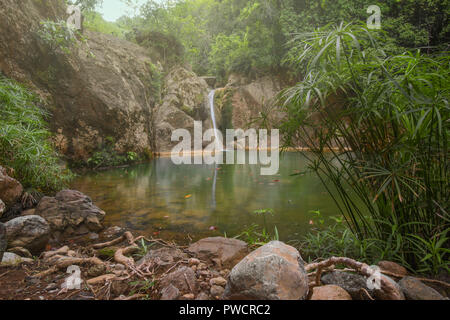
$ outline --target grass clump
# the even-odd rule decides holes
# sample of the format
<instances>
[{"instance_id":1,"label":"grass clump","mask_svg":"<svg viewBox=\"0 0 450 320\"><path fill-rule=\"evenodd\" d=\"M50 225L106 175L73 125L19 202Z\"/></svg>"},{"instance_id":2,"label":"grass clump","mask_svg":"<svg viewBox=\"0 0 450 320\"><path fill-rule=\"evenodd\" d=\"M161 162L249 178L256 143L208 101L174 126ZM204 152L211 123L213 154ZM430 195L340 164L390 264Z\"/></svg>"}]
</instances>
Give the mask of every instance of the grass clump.
<instances>
[{"instance_id":1,"label":"grass clump","mask_svg":"<svg viewBox=\"0 0 450 320\"><path fill-rule=\"evenodd\" d=\"M15 177L22 183L25 188L34 188L40 191L55 191L60 189L71 179L71 173L60 165L60 160L49 139L51 135L44 118L48 115L44 109L40 107L38 99L29 91L19 84L0 75L0 164L13 168Z\"/></svg>"}]
</instances>

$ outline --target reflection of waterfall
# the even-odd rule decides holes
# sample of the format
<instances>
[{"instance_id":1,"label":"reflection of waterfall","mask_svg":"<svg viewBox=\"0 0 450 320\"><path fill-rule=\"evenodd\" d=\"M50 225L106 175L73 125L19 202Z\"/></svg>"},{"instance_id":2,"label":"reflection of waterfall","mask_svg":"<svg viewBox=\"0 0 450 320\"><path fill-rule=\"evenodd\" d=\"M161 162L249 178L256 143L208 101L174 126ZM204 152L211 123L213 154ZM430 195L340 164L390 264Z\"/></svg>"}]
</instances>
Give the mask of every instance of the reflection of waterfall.
<instances>
[{"instance_id":1,"label":"reflection of waterfall","mask_svg":"<svg viewBox=\"0 0 450 320\"><path fill-rule=\"evenodd\" d=\"M216 149L220 150L224 150L223 149L222 141L219 138L218 136L218 132L215 115L215 109L214 102L215 94L215 90L212 90L209 94L209 106L210 104L211 117L213 125L215 138L216 145Z\"/></svg>"},{"instance_id":2,"label":"reflection of waterfall","mask_svg":"<svg viewBox=\"0 0 450 320\"><path fill-rule=\"evenodd\" d=\"M214 170L214 176L212 188L212 203L211 205L213 210L217 209L216 208L216 186L218 170L217 169L217 165L215 165Z\"/></svg>"}]
</instances>

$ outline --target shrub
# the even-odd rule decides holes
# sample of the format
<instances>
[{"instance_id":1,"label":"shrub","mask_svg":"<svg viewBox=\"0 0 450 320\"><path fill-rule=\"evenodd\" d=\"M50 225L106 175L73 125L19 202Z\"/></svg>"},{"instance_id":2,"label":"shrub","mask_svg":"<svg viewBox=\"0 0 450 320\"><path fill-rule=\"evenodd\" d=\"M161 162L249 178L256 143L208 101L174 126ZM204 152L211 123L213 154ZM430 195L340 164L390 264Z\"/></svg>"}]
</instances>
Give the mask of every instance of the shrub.
<instances>
[{"instance_id":1,"label":"shrub","mask_svg":"<svg viewBox=\"0 0 450 320\"><path fill-rule=\"evenodd\" d=\"M68 182L72 174L60 166L58 156L49 141L50 133L44 120L47 114L43 109L38 106L38 101L36 97L26 89L20 85L0 75L0 163L15 169L15 177L26 187L31 187L36 188L42 191L49 191L58 190Z\"/></svg>"}]
</instances>

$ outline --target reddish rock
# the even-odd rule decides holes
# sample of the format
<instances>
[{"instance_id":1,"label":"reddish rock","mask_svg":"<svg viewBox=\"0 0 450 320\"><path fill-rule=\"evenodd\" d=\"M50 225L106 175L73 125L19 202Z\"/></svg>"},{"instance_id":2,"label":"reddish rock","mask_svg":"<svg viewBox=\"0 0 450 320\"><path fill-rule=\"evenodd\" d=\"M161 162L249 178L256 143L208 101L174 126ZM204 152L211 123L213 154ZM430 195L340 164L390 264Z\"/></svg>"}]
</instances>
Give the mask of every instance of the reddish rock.
<instances>
[{"instance_id":1,"label":"reddish rock","mask_svg":"<svg viewBox=\"0 0 450 320\"><path fill-rule=\"evenodd\" d=\"M197 293L197 284L195 274L191 268L185 267L181 267L168 274L162 279L160 284L162 288L169 287L167 286L172 285L177 288L180 292L187 293Z\"/></svg>"},{"instance_id":2,"label":"reddish rock","mask_svg":"<svg viewBox=\"0 0 450 320\"><path fill-rule=\"evenodd\" d=\"M224 296L225 299L236 300L298 300L305 299L309 290L307 274L304 268L304 263L298 251L294 248L278 241L273 241L247 255L244 259L235 266L230 273Z\"/></svg>"},{"instance_id":3,"label":"reddish rock","mask_svg":"<svg viewBox=\"0 0 450 320\"><path fill-rule=\"evenodd\" d=\"M342 288L336 285L327 285L319 287L315 287L314 286L312 295L310 299L311 300L352 300L352 298L349 293Z\"/></svg>"},{"instance_id":4,"label":"reddish rock","mask_svg":"<svg viewBox=\"0 0 450 320\"><path fill-rule=\"evenodd\" d=\"M388 261L380 261L378 264L378 265L382 271L386 271L392 273L393 273L402 277L406 276L408 273L407 269L400 265L394 262Z\"/></svg>"},{"instance_id":5,"label":"reddish rock","mask_svg":"<svg viewBox=\"0 0 450 320\"><path fill-rule=\"evenodd\" d=\"M187 250L200 259L217 264L221 267L231 268L236 265L239 261L245 257L248 252L248 247L246 243L240 240L220 237L215 237L211 238L205 238L191 245Z\"/></svg>"},{"instance_id":6,"label":"reddish rock","mask_svg":"<svg viewBox=\"0 0 450 320\"><path fill-rule=\"evenodd\" d=\"M0 198L4 203L8 207L18 202L21 197L23 192L23 188L19 181L12 178L7 174L7 170L0 166Z\"/></svg>"}]
</instances>

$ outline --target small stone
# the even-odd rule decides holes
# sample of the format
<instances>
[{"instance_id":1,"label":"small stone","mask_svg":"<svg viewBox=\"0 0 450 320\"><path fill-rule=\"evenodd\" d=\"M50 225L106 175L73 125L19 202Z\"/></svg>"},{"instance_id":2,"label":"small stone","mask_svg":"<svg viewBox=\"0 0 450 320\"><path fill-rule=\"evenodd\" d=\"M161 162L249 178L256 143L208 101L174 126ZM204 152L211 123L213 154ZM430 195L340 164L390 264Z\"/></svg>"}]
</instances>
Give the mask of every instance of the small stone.
<instances>
[{"instance_id":1,"label":"small stone","mask_svg":"<svg viewBox=\"0 0 450 320\"><path fill-rule=\"evenodd\" d=\"M207 265L203 263L200 263L197 268L199 269L197 270L206 270L207 269Z\"/></svg>"},{"instance_id":2,"label":"small stone","mask_svg":"<svg viewBox=\"0 0 450 320\"><path fill-rule=\"evenodd\" d=\"M195 273L197 270L197 266L196 265L192 265L191 268Z\"/></svg>"},{"instance_id":3,"label":"small stone","mask_svg":"<svg viewBox=\"0 0 450 320\"><path fill-rule=\"evenodd\" d=\"M400 276L401 277L408 275L408 273L407 269L400 265L394 262L388 261L380 261L378 264L378 265L382 271L386 271Z\"/></svg>"},{"instance_id":4,"label":"small stone","mask_svg":"<svg viewBox=\"0 0 450 320\"><path fill-rule=\"evenodd\" d=\"M192 294L187 294L183 295L182 299L185 300L193 300L195 299L195 295L191 293Z\"/></svg>"},{"instance_id":5,"label":"small stone","mask_svg":"<svg viewBox=\"0 0 450 320\"><path fill-rule=\"evenodd\" d=\"M200 283L200 287L202 290L206 290L210 288L210 285L206 282L202 282Z\"/></svg>"},{"instance_id":6,"label":"small stone","mask_svg":"<svg viewBox=\"0 0 450 320\"><path fill-rule=\"evenodd\" d=\"M190 258L188 261L189 265L191 266L198 265L200 264L200 260L195 258Z\"/></svg>"},{"instance_id":7,"label":"small stone","mask_svg":"<svg viewBox=\"0 0 450 320\"><path fill-rule=\"evenodd\" d=\"M223 287L215 285L213 285L210 290L210 292L211 296L217 299L221 299L220 298L223 294L225 290Z\"/></svg>"},{"instance_id":8,"label":"small stone","mask_svg":"<svg viewBox=\"0 0 450 320\"><path fill-rule=\"evenodd\" d=\"M230 271L231 270L225 269L223 270L222 270L218 273L223 277L227 277L229 275Z\"/></svg>"},{"instance_id":9,"label":"small stone","mask_svg":"<svg viewBox=\"0 0 450 320\"><path fill-rule=\"evenodd\" d=\"M180 293L178 289L174 286L170 284L171 285L169 285L161 290L161 300L176 300L180 295Z\"/></svg>"},{"instance_id":10,"label":"small stone","mask_svg":"<svg viewBox=\"0 0 450 320\"><path fill-rule=\"evenodd\" d=\"M93 278L96 277L100 276L106 273L107 270L106 269L105 265L101 264L102 265L95 265L89 268L88 271L88 276Z\"/></svg>"},{"instance_id":11,"label":"small stone","mask_svg":"<svg viewBox=\"0 0 450 320\"><path fill-rule=\"evenodd\" d=\"M404 294L408 300L444 300L445 298L434 289L426 285L419 280L413 277L408 276L401 279L398 283Z\"/></svg>"},{"instance_id":12,"label":"small stone","mask_svg":"<svg viewBox=\"0 0 450 320\"><path fill-rule=\"evenodd\" d=\"M374 291L368 288L367 283L367 278L361 275L353 273L340 271L335 270L322 275L321 282L326 285L335 285L339 286L349 293L353 300L361 300L361 289L365 289L372 297L374 295Z\"/></svg>"},{"instance_id":13,"label":"small stone","mask_svg":"<svg viewBox=\"0 0 450 320\"><path fill-rule=\"evenodd\" d=\"M51 292L52 291L58 288L57 284L55 283L51 283L44 289Z\"/></svg>"},{"instance_id":14,"label":"small stone","mask_svg":"<svg viewBox=\"0 0 450 320\"><path fill-rule=\"evenodd\" d=\"M197 296L196 300L201 301L205 301L210 300L210 298L208 294L204 292L202 292Z\"/></svg>"},{"instance_id":15,"label":"small stone","mask_svg":"<svg viewBox=\"0 0 450 320\"><path fill-rule=\"evenodd\" d=\"M310 299L311 300L352 300L352 298L349 293L340 287L336 285L327 285L319 287L315 287L314 286L312 295Z\"/></svg>"},{"instance_id":16,"label":"small stone","mask_svg":"<svg viewBox=\"0 0 450 320\"><path fill-rule=\"evenodd\" d=\"M223 279L225 278L219 277L218 278L214 278L210 280L210 284L213 285L225 287L227 283L227 280Z\"/></svg>"}]
</instances>

